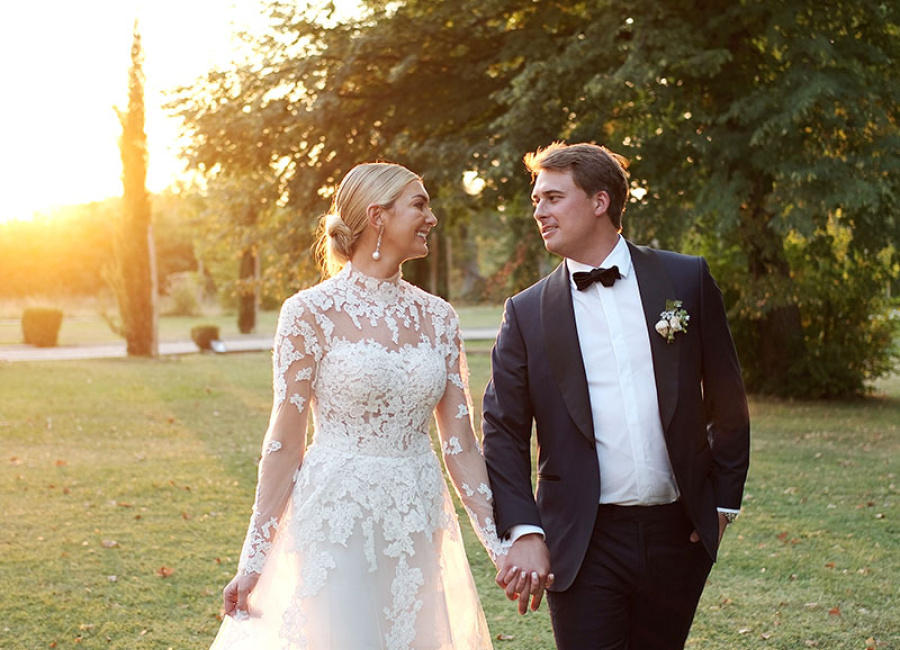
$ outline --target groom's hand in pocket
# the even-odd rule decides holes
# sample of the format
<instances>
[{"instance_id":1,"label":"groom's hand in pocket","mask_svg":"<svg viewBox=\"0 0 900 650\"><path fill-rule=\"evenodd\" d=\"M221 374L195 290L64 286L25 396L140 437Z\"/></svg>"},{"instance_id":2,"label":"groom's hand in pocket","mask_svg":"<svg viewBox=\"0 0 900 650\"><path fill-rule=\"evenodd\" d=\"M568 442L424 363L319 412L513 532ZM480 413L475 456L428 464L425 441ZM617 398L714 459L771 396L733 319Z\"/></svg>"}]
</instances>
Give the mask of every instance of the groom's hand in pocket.
<instances>
[{"instance_id":1,"label":"groom's hand in pocket","mask_svg":"<svg viewBox=\"0 0 900 650\"><path fill-rule=\"evenodd\" d=\"M496 576L496 583L505 590L507 597L511 600L518 600L518 612L523 615L527 612L529 597L531 598L531 610L536 611L540 605L544 589L552 584L553 576L550 572L549 552L541 534L525 534L513 543Z\"/></svg>"}]
</instances>

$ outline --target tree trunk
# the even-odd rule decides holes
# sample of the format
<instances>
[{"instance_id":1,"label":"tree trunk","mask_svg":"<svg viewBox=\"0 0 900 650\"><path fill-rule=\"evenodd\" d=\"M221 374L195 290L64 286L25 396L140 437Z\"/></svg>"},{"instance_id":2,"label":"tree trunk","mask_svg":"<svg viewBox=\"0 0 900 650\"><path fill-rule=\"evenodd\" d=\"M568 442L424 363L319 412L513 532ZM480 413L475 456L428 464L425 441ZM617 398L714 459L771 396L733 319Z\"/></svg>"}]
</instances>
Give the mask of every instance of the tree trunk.
<instances>
[{"instance_id":1,"label":"tree trunk","mask_svg":"<svg viewBox=\"0 0 900 650\"><path fill-rule=\"evenodd\" d=\"M258 256L252 247L243 252L241 259L239 277L238 329L243 334L248 334L255 331L259 291L258 287L259 267L259 261Z\"/></svg>"},{"instance_id":2,"label":"tree trunk","mask_svg":"<svg viewBox=\"0 0 900 650\"><path fill-rule=\"evenodd\" d=\"M791 269L784 250L783 239L771 226L774 216L763 208L764 197L759 191L752 204L745 207L740 218L741 245L747 257L749 275L752 285L741 293L755 303L753 311L759 315L752 319L752 349L742 354L748 377L748 389L770 393L772 388L790 381L804 366L805 350L801 317L799 307L793 300Z\"/></svg>"}]
</instances>

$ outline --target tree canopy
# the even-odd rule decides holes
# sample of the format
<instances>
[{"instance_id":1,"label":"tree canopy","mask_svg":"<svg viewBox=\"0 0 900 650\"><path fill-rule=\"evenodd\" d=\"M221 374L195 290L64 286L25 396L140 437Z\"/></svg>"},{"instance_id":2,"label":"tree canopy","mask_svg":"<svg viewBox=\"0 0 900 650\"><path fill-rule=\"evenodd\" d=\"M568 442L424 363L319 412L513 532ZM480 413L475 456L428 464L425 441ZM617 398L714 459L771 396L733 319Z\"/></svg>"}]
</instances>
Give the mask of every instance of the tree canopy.
<instances>
[{"instance_id":1,"label":"tree canopy","mask_svg":"<svg viewBox=\"0 0 900 650\"><path fill-rule=\"evenodd\" d=\"M898 277L900 135L897 122L900 46L897 4L872 0L748 0L740 3L718 0L554 3L528 0L367 1L353 18L337 20L333 6L282 1L270 3L271 30L248 40L254 55L230 69L213 71L194 87L183 89L174 104L193 139L185 154L212 179L257 179L256 200L287 208L266 223L281 246L278 258L297 283L306 280L296 265L334 186L351 166L363 160L390 159L422 173L433 194L447 197L443 228L459 251L490 242L494 256L487 271L506 293L533 282L550 262L532 228L523 153L557 140L599 142L630 158L634 195L625 218L625 234L633 240L707 255L724 291L750 389L799 396L844 395L862 390L868 380L890 369L894 328L887 316L886 293ZM465 173L474 174L483 187L466 195L462 184ZM446 276L456 255L442 255L435 263Z\"/></svg>"}]
</instances>

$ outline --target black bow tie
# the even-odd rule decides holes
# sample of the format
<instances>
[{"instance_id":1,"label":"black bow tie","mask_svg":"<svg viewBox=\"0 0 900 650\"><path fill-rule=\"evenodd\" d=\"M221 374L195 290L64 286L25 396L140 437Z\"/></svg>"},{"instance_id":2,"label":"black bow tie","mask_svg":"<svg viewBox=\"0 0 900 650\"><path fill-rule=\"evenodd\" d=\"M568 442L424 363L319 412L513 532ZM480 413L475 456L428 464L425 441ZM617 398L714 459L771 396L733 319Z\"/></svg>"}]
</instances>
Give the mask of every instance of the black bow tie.
<instances>
[{"instance_id":1,"label":"black bow tie","mask_svg":"<svg viewBox=\"0 0 900 650\"><path fill-rule=\"evenodd\" d=\"M599 282L605 287L611 287L617 279L622 277L617 266L613 266L609 268L595 268L588 272L575 272L572 276L578 290L583 291L595 282Z\"/></svg>"}]
</instances>

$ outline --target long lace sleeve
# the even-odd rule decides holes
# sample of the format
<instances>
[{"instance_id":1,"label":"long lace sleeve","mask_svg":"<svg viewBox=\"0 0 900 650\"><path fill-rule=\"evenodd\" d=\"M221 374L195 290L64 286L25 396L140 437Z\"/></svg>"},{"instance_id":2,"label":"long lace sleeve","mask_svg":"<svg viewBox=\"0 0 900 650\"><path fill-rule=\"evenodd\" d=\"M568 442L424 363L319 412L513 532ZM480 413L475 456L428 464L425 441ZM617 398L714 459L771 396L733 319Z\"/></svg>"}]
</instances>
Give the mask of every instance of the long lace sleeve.
<instances>
[{"instance_id":1,"label":"long lace sleeve","mask_svg":"<svg viewBox=\"0 0 900 650\"><path fill-rule=\"evenodd\" d=\"M443 458L452 482L468 514L479 539L496 564L498 556L506 554L506 549L498 537L493 512L493 499L483 455L473 429L471 400L468 388L468 371L457 318L452 309L446 326L448 379L445 391L435 410Z\"/></svg>"},{"instance_id":2,"label":"long lace sleeve","mask_svg":"<svg viewBox=\"0 0 900 650\"><path fill-rule=\"evenodd\" d=\"M321 348L312 316L296 296L285 301L280 314L273 351L273 406L262 448L254 506L239 565L239 572L243 574L261 573L294 486L305 449L307 418L312 384L317 362L321 355Z\"/></svg>"}]
</instances>

